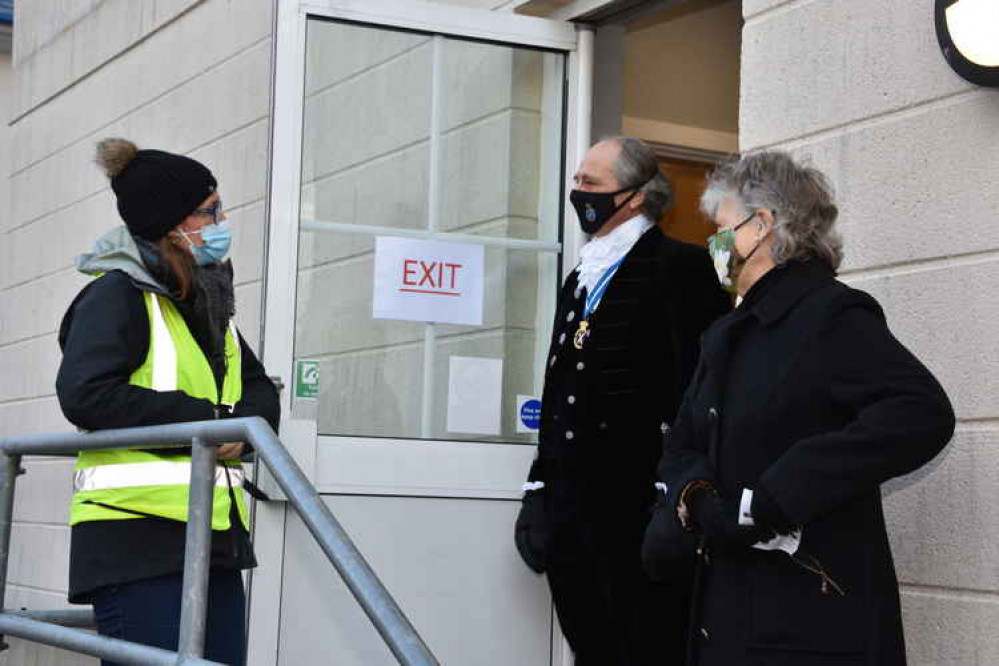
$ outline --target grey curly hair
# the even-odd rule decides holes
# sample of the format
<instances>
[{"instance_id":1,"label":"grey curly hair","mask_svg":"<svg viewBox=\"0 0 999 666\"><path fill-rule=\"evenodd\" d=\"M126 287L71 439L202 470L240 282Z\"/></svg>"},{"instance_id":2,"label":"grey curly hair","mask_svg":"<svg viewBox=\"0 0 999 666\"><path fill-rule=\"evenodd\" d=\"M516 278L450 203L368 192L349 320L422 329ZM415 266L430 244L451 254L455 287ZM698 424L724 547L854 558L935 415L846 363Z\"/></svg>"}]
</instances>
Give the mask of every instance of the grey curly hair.
<instances>
[{"instance_id":1,"label":"grey curly hair","mask_svg":"<svg viewBox=\"0 0 999 666\"><path fill-rule=\"evenodd\" d=\"M833 200L832 188L826 176L816 168L799 164L786 152L771 150L749 153L720 166L708 176L706 189L701 199L700 209L713 220L720 205L728 198L737 202L746 214L761 208L773 211L775 222L773 230L775 241L771 250L772 259L779 266L793 260L818 259L837 271L842 261L842 239L834 227L839 211Z\"/></svg>"},{"instance_id":2,"label":"grey curly hair","mask_svg":"<svg viewBox=\"0 0 999 666\"><path fill-rule=\"evenodd\" d=\"M617 143L621 150L611 169L621 188L630 188L637 187L645 196L641 211L653 222L657 222L662 218L674 198L669 182L660 169L658 161L650 148L641 140L630 137L615 136L603 140Z\"/></svg>"}]
</instances>

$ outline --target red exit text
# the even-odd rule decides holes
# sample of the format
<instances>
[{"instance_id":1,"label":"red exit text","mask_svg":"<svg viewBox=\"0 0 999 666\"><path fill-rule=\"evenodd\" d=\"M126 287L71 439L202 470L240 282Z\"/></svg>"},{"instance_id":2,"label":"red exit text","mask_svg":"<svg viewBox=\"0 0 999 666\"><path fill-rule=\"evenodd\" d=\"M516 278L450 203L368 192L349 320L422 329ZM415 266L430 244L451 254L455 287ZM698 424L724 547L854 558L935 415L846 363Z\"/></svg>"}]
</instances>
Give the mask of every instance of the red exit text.
<instances>
[{"instance_id":1,"label":"red exit text","mask_svg":"<svg viewBox=\"0 0 999 666\"><path fill-rule=\"evenodd\" d=\"M414 259L404 259L401 292L454 296L460 296L462 292L458 290L458 272L463 268L462 264L439 261L426 261Z\"/></svg>"}]
</instances>

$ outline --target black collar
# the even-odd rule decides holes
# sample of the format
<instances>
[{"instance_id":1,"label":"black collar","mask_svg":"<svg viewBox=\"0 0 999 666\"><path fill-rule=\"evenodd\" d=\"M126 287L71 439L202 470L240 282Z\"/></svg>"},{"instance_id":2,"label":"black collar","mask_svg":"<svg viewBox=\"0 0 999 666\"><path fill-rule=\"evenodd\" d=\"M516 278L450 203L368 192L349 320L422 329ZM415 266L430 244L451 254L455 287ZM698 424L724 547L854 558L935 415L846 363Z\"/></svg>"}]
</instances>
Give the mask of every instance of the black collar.
<instances>
[{"instance_id":1,"label":"black collar","mask_svg":"<svg viewBox=\"0 0 999 666\"><path fill-rule=\"evenodd\" d=\"M751 289L741 307L748 307L764 327L770 327L786 315L805 295L834 280L836 274L830 267L818 260L795 261L773 269L761 278Z\"/></svg>"}]
</instances>

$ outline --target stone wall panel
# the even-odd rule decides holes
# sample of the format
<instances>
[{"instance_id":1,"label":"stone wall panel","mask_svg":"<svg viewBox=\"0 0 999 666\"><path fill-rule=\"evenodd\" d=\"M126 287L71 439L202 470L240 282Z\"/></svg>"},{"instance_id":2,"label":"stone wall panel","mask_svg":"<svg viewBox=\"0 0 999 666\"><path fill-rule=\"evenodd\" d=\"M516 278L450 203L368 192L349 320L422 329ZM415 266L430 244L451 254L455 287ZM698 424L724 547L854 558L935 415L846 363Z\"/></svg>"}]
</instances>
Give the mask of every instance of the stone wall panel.
<instances>
[{"instance_id":1,"label":"stone wall panel","mask_svg":"<svg viewBox=\"0 0 999 666\"><path fill-rule=\"evenodd\" d=\"M818 131L847 124L971 89L970 85L953 73L944 61L937 43L933 21L933 0L888 0L870 3L818 1L790 3L788 7L748 22L743 32L742 73L743 86L740 114L740 145L742 149L778 143Z\"/></svg>"}]
</instances>

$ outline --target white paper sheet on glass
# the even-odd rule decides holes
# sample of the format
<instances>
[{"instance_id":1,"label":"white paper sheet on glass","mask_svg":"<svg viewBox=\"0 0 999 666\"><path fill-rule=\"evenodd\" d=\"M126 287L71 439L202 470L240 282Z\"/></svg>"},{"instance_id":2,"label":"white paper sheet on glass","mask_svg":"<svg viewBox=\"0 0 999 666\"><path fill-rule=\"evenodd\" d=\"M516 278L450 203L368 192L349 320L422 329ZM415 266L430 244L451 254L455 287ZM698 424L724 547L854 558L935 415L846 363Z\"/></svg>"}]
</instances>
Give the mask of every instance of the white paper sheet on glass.
<instances>
[{"instance_id":1,"label":"white paper sheet on glass","mask_svg":"<svg viewBox=\"0 0 999 666\"><path fill-rule=\"evenodd\" d=\"M455 433L470 433L488 435L499 435L501 431L501 404L503 361L499 359L472 357L451 356L449 360L449 379L447 425L447 431Z\"/></svg>"},{"instance_id":2,"label":"white paper sheet on glass","mask_svg":"<svg viewBox=\"0 0 999 666\"><path fill-rule=\"evenodd\" d=\"M483 316L484 251L482 245L455 243L395 237L377 237L374 273L373 318L472 325L481 325Z\"/></svg>"}]
</instances>

